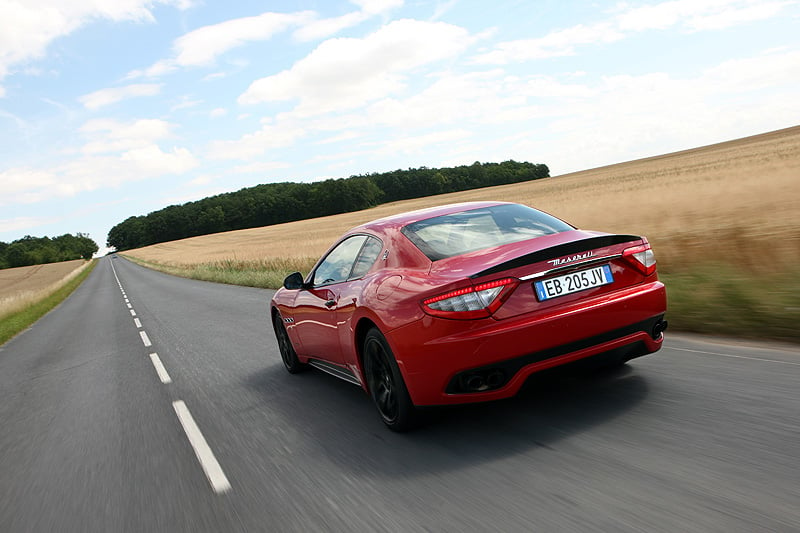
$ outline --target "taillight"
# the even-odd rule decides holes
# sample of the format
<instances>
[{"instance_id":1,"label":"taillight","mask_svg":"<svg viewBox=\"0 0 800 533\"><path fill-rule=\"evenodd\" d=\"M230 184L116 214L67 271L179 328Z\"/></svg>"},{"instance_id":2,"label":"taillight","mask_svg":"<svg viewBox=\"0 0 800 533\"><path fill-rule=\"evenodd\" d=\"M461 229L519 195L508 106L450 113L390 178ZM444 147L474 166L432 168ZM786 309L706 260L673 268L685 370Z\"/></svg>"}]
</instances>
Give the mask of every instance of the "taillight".
<instances>
[{"instance_id":1,"label":"taillight","mask_svg":"<svg viewBox=\"0 0 800 533\"><path fill-rule=\"evenodd\" d=\"M646 275L650 275L656 271L656 262L655 257L650 245L646 243L646 244L625 249L622 254L624 259L637 268L641 272Z\"/></svg>"},{"instance_id":2,"label":"taillight","mask_svg":"<svg viewBox=\"0 0 800 533\"><path fill-rule=\"evenodd\" d=\"M488 317L500 307L505 299L519 282L516 278L505 278L499 280L483 283L473 286L455 290L423 300L423 308L426 313L443 318L470 319L484 318Z\"/></svg>"}]
</instances>

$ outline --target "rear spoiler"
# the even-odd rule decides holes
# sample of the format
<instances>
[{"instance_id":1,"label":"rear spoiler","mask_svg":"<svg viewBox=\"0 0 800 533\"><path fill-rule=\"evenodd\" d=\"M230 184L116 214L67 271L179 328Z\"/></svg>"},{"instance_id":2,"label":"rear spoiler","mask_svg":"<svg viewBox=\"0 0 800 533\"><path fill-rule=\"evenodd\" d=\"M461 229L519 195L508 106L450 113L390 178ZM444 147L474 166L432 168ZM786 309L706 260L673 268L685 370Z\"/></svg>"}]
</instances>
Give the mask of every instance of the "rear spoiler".
<instances>
[{"instance_id":1,"label":"rear spoiler","mask_svg":"<svg viewBox=\"0 0 800 533\"><path fill-rule=\"evenodd\" d=\"M629 235L603 235L605 236L592 237L562 244L515 258L472 275L470 278L476 278L501 272L514 268L558 258L562 256L576 254L590 250L643 239L641 236Z\"/></svg>"}]
</instances>

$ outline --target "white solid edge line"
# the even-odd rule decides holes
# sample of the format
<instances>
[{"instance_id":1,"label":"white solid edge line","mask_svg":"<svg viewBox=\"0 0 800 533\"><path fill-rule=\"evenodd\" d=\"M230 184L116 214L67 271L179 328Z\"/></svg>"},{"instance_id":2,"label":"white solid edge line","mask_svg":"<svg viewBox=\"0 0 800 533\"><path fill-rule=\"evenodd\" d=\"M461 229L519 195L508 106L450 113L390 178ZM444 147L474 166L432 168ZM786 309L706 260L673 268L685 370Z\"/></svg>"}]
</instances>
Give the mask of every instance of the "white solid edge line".
<instances>
[{"instance_id":1,"label":"white solid edge line","mask_svg":"<svg viewBox=\"0 0 800 533\"><path fill-rule=\"evenodd\" d=\"M783 361L770 359L752 357L735 355L731 354L725 354L713 352L704 351L673 347L669 347L669 349L688 352L726 357L743 359L766 362L798 366L800 366L800 363L796 362Z\"/></svg>"},{"instance_id":2,"label":"white solid edge line","mask_svg":"<svg viewBox=\"0 0 800 533\"><path fill-rule=\"evenodd\" d=\"M137 328L142 328L142 325L139 319L140 318L136 318L135 317L134 322Z\"/></svg>"},{"instance_id":3,"label":"white solid edge line","mask_svg":"<svg viewBox=\"0 0 800 533\"><path fill-rule=\"evenodd\" d=\"M149 355L157 373L161 382L164 384L170 384L172 381L170 377L160 359L157 353L152 353Z\"/></svg>"},{"instance_id":4,"label":"white solid edge line","mask_svg":"<svg viewBox=\"0 0 800 533\"><path fill-rule=\"evenodd\" d=\"M140 331L140 335L143 343L145 347L149 347L153 345L152 344L150 340L145 331Z\"/></svg>"},{"instance_id":5,"label":"white solid edge line","mask_svg":"<svg viewBox=\"0 0 800 533\"><path fill-rule=\"evenodd\" d=\"M183 401L179 400L172 403L181 424L198 459L214 491L219 494L229 491L232 487L220 466L188 409Z\"/></svg>"}]
</instances>

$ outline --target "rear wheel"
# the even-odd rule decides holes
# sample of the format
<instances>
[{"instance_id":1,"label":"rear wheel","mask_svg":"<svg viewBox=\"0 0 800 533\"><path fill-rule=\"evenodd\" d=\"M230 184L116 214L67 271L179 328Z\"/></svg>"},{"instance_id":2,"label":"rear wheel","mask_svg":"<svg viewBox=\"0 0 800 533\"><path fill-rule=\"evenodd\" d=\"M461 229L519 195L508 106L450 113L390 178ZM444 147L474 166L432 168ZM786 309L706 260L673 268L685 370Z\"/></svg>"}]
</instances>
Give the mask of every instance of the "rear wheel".
<instances>
[{"instance_id":1,"label":"rear wheel","mask_svg":"<svg viewBox=\"0 0 800 533\"><path fill-rule=\"evenodd\" d=\"M294 349L285 327L280 313L276 312L273 316L273 325L281 356L284 365L287 371L292 374L298 373L306 369L307 365L300 362Z\"/></svg>"},{"instance_id":2,"label":"rear wheel","mask_svg":"<svg viewBox=\"0 0 800 533\"><path fill-rule=\"evenodd\" d=\"M410 430L416 424L418 416L389 345L383 336L378 330L373 328L366 335L363 348L365 373L370 394L385 425L391 430L399 432Z\"/></svg>"}]
</instances>

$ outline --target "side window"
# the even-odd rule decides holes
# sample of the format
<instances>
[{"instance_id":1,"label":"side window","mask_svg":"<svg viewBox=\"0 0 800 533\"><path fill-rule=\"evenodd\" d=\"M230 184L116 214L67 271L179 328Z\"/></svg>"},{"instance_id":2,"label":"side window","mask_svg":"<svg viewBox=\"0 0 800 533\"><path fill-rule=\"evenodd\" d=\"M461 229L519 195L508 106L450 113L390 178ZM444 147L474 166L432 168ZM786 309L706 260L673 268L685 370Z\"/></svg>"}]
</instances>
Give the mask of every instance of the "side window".
<instances>
[{"instance_id":1,"label":"side window","mask_svg":"<svg viewBox=\"0 0 800 533\"><path fill-rule=\"evenodd\" d=\"M348 279L354 263L359 252L368 236L358 235L349 238L342 242L330 252L316 270L314 274L313 285L318 286L327 285L344 281Z\"/></svg>"},{"instance_id":2,"label":"side window","mask_svg":"<svg viewBox=\"0 0 800 533\"><path fill-rule=\"evenodd\" d=\"M361 250L361 251L356 260L351 273L348 279L357 279L363 277L369 270L381 252L383 248L382 242L376 238L372 237L368 237Z\"/></svg>"}]
</instances>

